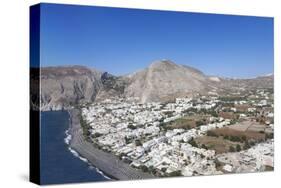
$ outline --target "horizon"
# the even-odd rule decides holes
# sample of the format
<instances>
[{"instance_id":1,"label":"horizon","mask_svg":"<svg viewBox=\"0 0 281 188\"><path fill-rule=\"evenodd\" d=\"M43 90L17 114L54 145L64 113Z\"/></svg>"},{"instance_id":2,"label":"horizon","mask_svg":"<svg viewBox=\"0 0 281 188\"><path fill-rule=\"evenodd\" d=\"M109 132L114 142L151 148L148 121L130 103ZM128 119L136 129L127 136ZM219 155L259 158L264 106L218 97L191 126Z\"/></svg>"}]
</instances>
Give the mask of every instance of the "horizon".
<instances>
[{"instance_id":1,"label":"horizon","mask_svg":"<svg viewBox=\"0 0 281 188\"><path fill-rule=\"evenodd\" d=\"M70 66L79 65L110 73L117 76L126 75L144 69L157 59L170 59L178 65L187 65L195 68L207 75L231 78L250 78L274 73L273 28L273 18L265 17L243 16L167 11L103 7L72 5L52 4L42 3L41 8L41 67L56 66Z\"/></svg>"}]
</instances>

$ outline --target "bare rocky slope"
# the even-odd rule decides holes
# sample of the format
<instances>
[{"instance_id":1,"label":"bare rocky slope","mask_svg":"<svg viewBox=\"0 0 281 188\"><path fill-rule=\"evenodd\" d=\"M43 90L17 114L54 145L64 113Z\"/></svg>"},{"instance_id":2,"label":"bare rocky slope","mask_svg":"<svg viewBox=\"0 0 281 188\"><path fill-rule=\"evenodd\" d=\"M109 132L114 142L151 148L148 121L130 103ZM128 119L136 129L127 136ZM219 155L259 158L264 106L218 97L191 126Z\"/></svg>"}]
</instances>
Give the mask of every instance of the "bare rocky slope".
<instances>
[{"instance_id":1,"label":"bare rocky slope","mask_svg":"<svg viewBox=\"0 0 281 188\"><path fill-rule=\"evenodd\" d=\"M129 83L124 92L127 97L138 97L141 102L162 101L168 100L178 96L184 96L191 95L195 92L202 92L206 91L212 87L214 87L215 83L200 71L194 68L186 66L176 64L171 61L167 60L153 62L149 67L143 70L128 76Z\"/></svg>"},{"instance_id":2,"label":"bare rocky slope","mask_svg":"<svg viewBox=\"0 0 281 188\"><path fill-rule=\"evenodd\" d=\"M89 69L85 67L79 66L72 66L68 67L46 67L41 69L40 82L41 82L40 103L41 104L40 109L43 110L56 110L67 109L76 104L80 102L91 102L95 100L97 93L100 89L102 85L100 78L102 74L98 71Z\"/></svg>"},{"instance_id":3,"label":"bare rocky slope","mask_svg":"<svg viewBox=\"0 0 281 188\"><path fill-rule=\"evenodd\" d=\"M124 91L127 86L128 82L128 79L125 77L120 76L118 77L110 74L106 72L104 72L101 76L101 81L102 85L96 97L96 101L100 101L108 98L115 97L124 97Z\"/></svg>"},{"instance_id":4,"label":"bare rocky slope","mask_svg":"<svg viewBox=\"0 0 281 188\"><path fill-rule=\"evenodd\" d=\"M261 76L255 78L243 79L226 79L221 78L222 82L218 85L221 87L228 88L233 88L231 89L238 88L252 89L267 88L273 88L274 86L274 75L272 74L273 75Z\"/></svg>"},{"instance_id":5,"label":"bare rocky slope","mask_svg":"<svg viewBox=\"0 0 281 188\"><path fill-rule=\"evenodd\" d=\"M55 110L68 109L79 103L99 101L111 97L137 97L140 102L167 101L174 99L176 97L189 96L198 93L205 93L212 90L224 90L233 89L241 87L250 88L273 88L273 75L254 78L255 79L230 79L208 76L196 69L188 66L175 64L174 62L167 60L162 60L153 63L145 69L129 75L117 77L106 72L102 72L82 66L46 67L41 69L40 81L41 85L40 98L40 110ZM37 98L35 95L31 98Z\"/></svg>"}]
</instances>

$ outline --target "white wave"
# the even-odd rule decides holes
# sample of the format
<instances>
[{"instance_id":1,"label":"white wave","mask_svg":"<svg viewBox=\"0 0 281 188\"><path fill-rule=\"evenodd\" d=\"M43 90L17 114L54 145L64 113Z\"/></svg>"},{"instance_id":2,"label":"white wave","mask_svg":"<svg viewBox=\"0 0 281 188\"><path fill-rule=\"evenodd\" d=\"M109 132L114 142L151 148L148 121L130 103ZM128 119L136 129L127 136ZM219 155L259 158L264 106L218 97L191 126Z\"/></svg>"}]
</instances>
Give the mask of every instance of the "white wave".
<instances>
[{"instance_id":1,"label":"white wave","mask_svg":"<svg viewBox=\"0 0 281 188\"><path fill-rule=\"evenodd\" d=\"M65 131L66 137L67 138L64 138L65 143L68 145L69 145L72 138L72 135L70 135L68 130Z\"/></svg>"},{"instance_id":2,"label":"white wave","mask_svg":"<svg viewBox=\"0 0 281 188\"><path fill-rule=\"evenodd\" d=\"M68 149L74 156L78 158L82 161L86 163L89 163L87 159L83 157L80 156L79 153L74 150L70 147L68 147Z\"/></svg>"},{"instance_id":3,"label":"white wave","mask_svg":"<svg viewBox=\"0 0 281 188\"><path fill-rule=\"evenodd\" d=\"M101 170L96 167L95 167L85 158L79 155L79 153L77 152L69 146L68 149L73 155L89 165L90 170L91 169L95 169L96 172L100 174L105 178L107 179L111 179L111 178L105 175ZM69 134L69 130L66 130L65 133L66 134L66 138L64 138L65 143L68 145L69 145L72 138L72 136L73 135Z\"/></svg>"},{"instance_id":4,"label":"white wave","mask_svg":"<svg viewBox=\"0 0 281 188\"><path fill-rule=\"evenodd\" d=\"M80 156L79 159L86 163L88 163L88 160L87 159Z\"/></svg>"},{"instance_id":5,"label":"white wave","mask_svg":"<svg viewBox=\"0 0 281 188\"><path fill-rule=\"evenodd\" d=\"M68 149L75 157L79 158L79 154L74 150L70 147L68 147Z\"/></svg>"},{"instance_id":6,"label":"white wave","mask_svg":"<svg viewBox=\"0 0 281 188\"><path fill-rule=\"evenodd\" d=\"M111 178L105 175L100 169L96 168L94 169L100 174L107 179L109 179L110 181Z\"/></svg>"}]
</instances>

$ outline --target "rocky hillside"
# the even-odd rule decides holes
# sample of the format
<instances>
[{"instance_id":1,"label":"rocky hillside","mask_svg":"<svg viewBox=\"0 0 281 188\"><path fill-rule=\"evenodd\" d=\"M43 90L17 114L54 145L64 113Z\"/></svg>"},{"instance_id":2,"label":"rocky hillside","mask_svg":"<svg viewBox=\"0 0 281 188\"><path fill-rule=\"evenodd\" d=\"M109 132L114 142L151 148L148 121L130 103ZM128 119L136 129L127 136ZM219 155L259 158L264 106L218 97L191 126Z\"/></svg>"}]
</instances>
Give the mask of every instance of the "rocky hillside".
<instances>
[{"instance_id":1,"label":"rocky hillside","mask_svg":"<svg viewBox=\"0 0 281 188\"><path fill-rule=\"evenodd\" d=\"M59 110L64 108L68 108L80 102L90 102L94 101L96 96L102 85L101 80L101 73L95 70L92 70L85 67L79 66L72 66L70 67L46 67L41 69L41 74L40 78L41 82L41 87L40 98L41 110Z\"/></svg>"},{"instance_id":2,"label":"rocky hillside","mask_svg":"<svg viewBox=\"0 0 281 188\"><path fill-rule=\"evenodd\" d=\"M218 88L229 91L237 91L242 89L243 90L262 89L266 88L269 89L273 89L274 87L274 75L268 75L266 76L260 76L255 78L243 79L234 79L220 78L221 81L217 84Z\"/></svg>"},{"instance_id":3,"label":"rocky hillside","mask_svg":"<svg viewBox=\"0 0 281 188\"><path fill-rule=\"evenodd\" d=\"M108 98L115 97L124 97L124 91L127 86L128 82L128 78L124 77L119 76L119 77L112 75L106 72L104 72L101 76L101 81L102 85L96 97L96 101L100 101Z\"/></svg>"},{"instance_id":4,"label":"rocky hillside","mask_svg":"<svg viewBox=\"0 0 281 188\"><path fill-rule=\"evenodd\" d=\"M56 110L67 109L82 102L90 102L99 101L113 97L135 97L139 99L139 102L164 101L168 101L177 97L190 96L199 93L206 93L209 91L218 91L222 92L229 91L235 91L242 88L246 89L259 88L273 88L273 75L254 78L255 79L229 79L217 77L211 77L194 68L188 66L175 64L174 62L167 60L162 60L153 63L145 69L129 75L117 77L106 72L101 72L81 66L55 67L45 67L41 69L40 81L41 85L40 98L40 110ZM36 94L32 94L31 101L37 99ZM38 83L38 78L34 79L33 83Z\"/></svg>"},{"instance_id":5,"label":"rocky hillside","mask_svg":"<svg viewBox=\"0 0 281 188\"><path fill-rule=\"evenodd\" d=\"M125 95L128 97L139 97L141 102L161 101L166 100L172 99L178 96L184 96L191 95L195 92L203 92L207 90L214 85L214 82L205 75L200 71L191 67L176 64L171 61L165 60L159 61L153 63L147 68L131 75L127 76L129 84L125 89Z\"/></svg>"}]
</instances>

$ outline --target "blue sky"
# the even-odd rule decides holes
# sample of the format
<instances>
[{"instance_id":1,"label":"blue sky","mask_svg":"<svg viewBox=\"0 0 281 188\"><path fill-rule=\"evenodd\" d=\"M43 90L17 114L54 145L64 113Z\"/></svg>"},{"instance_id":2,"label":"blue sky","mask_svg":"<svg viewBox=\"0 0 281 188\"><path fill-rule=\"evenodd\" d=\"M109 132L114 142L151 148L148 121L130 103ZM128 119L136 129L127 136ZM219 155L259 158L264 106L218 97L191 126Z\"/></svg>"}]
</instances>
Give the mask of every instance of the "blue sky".
<instances>
[{"instance_id":1,"label":"blue sky","mask_svg":"<svg viewBox=\"0 0 281 188\"><path fill-rule=\"evenodd\" d=\"M121 75L143 69L156 60L169 59L178 64L185 64L197 68L206 74L230 77L252 77L273 72L274 61L273 46L273 18L222 15L179 12L113 8L47 4L42 4L41 9L41 66L76 65L83 65L117 75Z\"/></svg>"}]
</instances>

